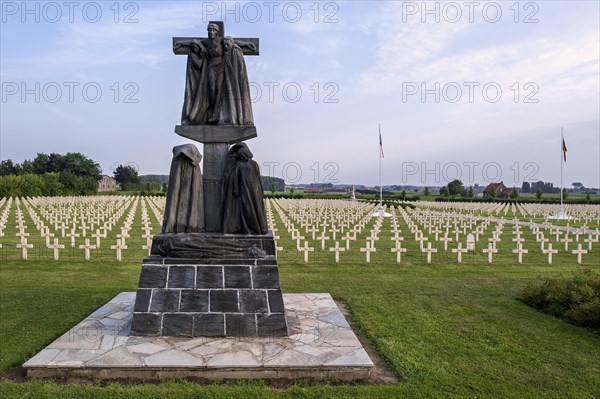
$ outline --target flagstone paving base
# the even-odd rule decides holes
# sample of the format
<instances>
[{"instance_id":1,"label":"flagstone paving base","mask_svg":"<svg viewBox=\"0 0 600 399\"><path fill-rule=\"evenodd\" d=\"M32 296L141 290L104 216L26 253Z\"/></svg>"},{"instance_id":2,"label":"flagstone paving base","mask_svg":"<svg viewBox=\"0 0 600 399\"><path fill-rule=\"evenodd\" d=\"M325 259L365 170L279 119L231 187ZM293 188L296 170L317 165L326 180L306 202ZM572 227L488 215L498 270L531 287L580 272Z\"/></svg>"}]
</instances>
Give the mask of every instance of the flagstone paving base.
<instances>
[{"instance_id":1,"label":"flagstone paving base","mask_svg":"<svg viewBox=\"0 0 600 399\"><path fill-rule=\"evenodd\" d=\"M85 377L97 379L142 379L155 380L176 378L227 379L290 379L307 378L340 380L347 381L368 379L374 365L348 324L343 315L329 294L283 294L289 337L277 337L219 338L201 337L191 338L130 336L131 324L136 292L123 292L93 313L24 364L28 378Z\"/></svg>"}]
</instances>

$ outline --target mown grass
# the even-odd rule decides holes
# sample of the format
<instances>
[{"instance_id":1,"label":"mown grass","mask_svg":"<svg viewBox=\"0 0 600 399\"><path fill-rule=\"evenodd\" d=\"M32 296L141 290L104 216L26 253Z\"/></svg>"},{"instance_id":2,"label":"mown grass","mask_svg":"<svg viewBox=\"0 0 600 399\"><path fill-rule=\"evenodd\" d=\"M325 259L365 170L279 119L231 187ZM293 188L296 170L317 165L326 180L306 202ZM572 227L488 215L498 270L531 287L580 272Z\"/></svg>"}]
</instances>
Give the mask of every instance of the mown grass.
<instances>
[{"instance_id":1,"label":"mown grass","mask_svg":"<svg viewBox=\"0 0 600 399\"><path fill-rule=\"evenodd\" d=\"M247 397L586 397L597 397L600 384L600 337L585 329L572 326L528 307L516 299L519 290L538 275L555 275L569 272L573 267L487 265L483 266L397 265L393 264L347 265L288 263L280 265L283 292L329 292L350 307L354 325L359 334L368 337L402 381L394 386L331 386L320 384L301 384L282 390L275 390L259 382L201 386L185 382L173 382L156 385L58 385L52 382L1 383L0 396L16 398L28 392L33 397L140 397L144 396L203 397L230 397L238 394ZM95 266L88 263L63 264L13 261L0 265L0 312L2 316L0 358L1 370L18 366L118 293L136 289L140 265L116 263Z\"/></svg>"}]
</instances>

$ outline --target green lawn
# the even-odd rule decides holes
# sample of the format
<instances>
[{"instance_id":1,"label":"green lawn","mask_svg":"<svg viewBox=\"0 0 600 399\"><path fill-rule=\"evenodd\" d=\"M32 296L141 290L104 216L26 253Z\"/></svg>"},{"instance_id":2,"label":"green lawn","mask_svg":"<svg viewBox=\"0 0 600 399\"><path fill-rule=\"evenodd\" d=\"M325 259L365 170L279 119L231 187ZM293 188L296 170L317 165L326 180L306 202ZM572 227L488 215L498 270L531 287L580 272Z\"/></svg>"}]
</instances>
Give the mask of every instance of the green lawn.
<instances>
[{"instance_id":1,"label":"green lawn","mask_svg":"<svg viewBox=\"0 0 600 399\"><path fill-rule=\"evenodd\" d=\"M281 279L284 292L328 292L349 306L356 331L371 340L402 381L393 386L342 386L300 383L285 389L274 389L260 382L197 385L187 382L171 382L158 385L60 385L53 382L0 383L0 396L5 397L66 397L139 397L164 395L171 397L303 397L489 397L598 398L600 383L600 336L535 311L515 299L517 291L536 276L570 272L574 267L564 266L457 265L331 264L307 265L289 262L281 264ZM0 301L1 327L0 368L4 370L18 366L119 292L135 290L140 264L109 263L60 263L9 261L0 266Z\"/></svg>"}]
</instances>

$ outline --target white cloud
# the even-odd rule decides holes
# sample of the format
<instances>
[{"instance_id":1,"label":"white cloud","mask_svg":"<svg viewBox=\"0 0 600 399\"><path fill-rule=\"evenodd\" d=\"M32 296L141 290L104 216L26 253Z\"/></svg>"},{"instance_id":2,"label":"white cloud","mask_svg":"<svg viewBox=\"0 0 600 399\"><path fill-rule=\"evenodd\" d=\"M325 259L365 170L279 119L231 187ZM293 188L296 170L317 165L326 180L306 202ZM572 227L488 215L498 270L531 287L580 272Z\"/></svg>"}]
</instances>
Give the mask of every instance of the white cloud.
<instances>
[{"instance_id":1,"label":"white cloud","mask_svg":"<svg viewBox=\"0 0 600 399\"><path fill-rule=\"evenodd\" d=\"M478 33L477 24L470 24L466 21L454 24L446 23L422 23L418 21L398 24L402 14L401 5L393 3L384 11L385 19L381 22L376 63L360 75L358 86L363 94L400 92L403 82L438 82L442 83L472 81L484 83L491 82L510 85L516 81L535 82L540 86L545 85L545 99L557 99L589 92L598 86L599 59L600 48L597 29L583 31L575 26L569 31L565 30L526 37L508 38L497 44L474 46Z\"/></svg>"},{"instance_id":2,"label":"white cloud","mask_svg":"<svg viewBox=\"0 0 600 399\"><path fill-rule=\"evenodd\" d=\"M139 63L153 65L169 59L172 55L170 51L170 38L177 33L191 29L200 29L203 24L197 17L198 3L169 3L156 6L151 3L140 3L139 12L134 16L140 21L136 23L116 23L110 17L103 18L97 23L76 23L60 26L53 32L56 38L48 39L43 53L29 54L15 54L9 65L16 70L29 70L43 64L45 68L39 73L54 76L58 72L80 71L90 68ZM156 37L165 37L166 45L156 46Z\"/></svg>"}]
</instances>

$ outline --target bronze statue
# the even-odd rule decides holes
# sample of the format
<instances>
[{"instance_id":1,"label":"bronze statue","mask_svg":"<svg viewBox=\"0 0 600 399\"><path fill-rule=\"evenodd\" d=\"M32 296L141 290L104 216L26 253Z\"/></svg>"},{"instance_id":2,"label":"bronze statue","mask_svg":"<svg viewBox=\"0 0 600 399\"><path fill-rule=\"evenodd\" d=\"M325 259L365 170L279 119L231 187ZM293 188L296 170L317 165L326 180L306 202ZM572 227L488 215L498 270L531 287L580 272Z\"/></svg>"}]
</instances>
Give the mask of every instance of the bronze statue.
<instances>
[{"instance_id":1,"label":"bronze statue","mask_svg":"<svg viewBox=\"0 0 600 399\"><path fill-rule=\"evenodd\" d=\"M189 46L186 74L186 82L184 103L182 113L182 125L253 125L253 118L248 80L246 67L241 46L251 49L255 48L254 43L241 41L237 42L231 37L222 38L218 24L210 23L207 29L209 38L199 39L194 39L186 45ZM175 51L185 45L180 42L175 42L174 47Z\"/></svg>"},{"instance_id":2,"label":"bronze statue","mask_svg":"<svg viewBox=\"0 0 600 399\"><path fill-rule=\"evenodd\" d=\"M192 143L173 147L173 158L171 166L162 233L182 233L203 232L205 228L203 191L203 181L200 166L202 156Z\"/></svg>"},{"instance_id":3,"label":"bronze statue","mask_svg":"<svg viewBox=\"0 0 600 399\"><path fill-rule=\"evenodd\" d=\"M253 159L253 155L245 143L237 143L230 148L223 183L223 205L222 209L223 215L223 233L230 234L268 234L268 227L264 205L264 198L263 189L259 166Z\"/></svg>"}]
</instances>

